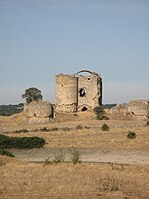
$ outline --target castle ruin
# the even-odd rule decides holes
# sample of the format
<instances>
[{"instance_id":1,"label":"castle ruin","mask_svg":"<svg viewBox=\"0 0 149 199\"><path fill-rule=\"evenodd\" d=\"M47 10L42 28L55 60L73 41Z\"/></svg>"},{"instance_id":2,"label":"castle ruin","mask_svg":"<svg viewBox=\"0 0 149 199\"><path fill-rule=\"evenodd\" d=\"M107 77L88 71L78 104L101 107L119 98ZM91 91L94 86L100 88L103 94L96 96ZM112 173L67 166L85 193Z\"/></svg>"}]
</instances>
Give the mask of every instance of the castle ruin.
<instances>
[{"instance_id":1,"label":"castle ruin","mask_svg":"<svg viewBox=\"0 0 149 199\"><path fill-rule=\"evenodd\" d=\"M53 105L50 103L46 101L33 101L27 105L24 106L24 109L26 112L29 120L28 120L30 124L50 123L48 122L50 122L50 118L53 118Z\"/></svg>"},{"instance_id":2,"label":"castle ruin","mask_svg":"<svg viewBox=\"0 0 149 199\"><path fill-rule=\"evenodd\" d=\"M66 74L60 74L56 75L56 95L55 100L56 112L70 112L68 113L75 112L79 112L83 111L92 110L97 106L101 106L102 104L102 79L100 75L94 72L93 72L86 70L82 70L77 73L72 75ZM87 75L82 75L82 73L87 73Z\"/></svg>"},{"instance_id":3,"label":"castle ruin","mask_svg":"<svg viewBox=\"0 0 149 199\"><path fill-rule=\"evenodd\" d=\"M109 110L107 110L105 111L111 115L107 115L112 119L118 119L135 120L142 120L146 119L147 115L148 117L149 111L149 100L131 100L129 103L125 104L118 104L118 105L114 107Z\"/></svg>"}]
</instances>

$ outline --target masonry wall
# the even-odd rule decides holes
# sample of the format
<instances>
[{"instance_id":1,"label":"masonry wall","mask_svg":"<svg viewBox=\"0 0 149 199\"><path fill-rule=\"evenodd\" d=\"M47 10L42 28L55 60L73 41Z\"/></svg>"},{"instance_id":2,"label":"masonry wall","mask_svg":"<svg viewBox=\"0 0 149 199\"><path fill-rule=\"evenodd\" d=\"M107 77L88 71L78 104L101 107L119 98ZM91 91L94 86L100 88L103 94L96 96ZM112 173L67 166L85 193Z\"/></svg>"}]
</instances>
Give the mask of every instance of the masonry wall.
<instances>
[{"instance_id":1,"label":"masonry wall","mask_svg":"<svg viewBox=\"0 0 149 199\"><path fill-rule=\"evenodd\" d=\"M66 75L62 74L56 75L56 96L55 98L56 112L73 112L91 110L95 107L102 104L102 81L101 77L97 74L89 71L90 75L86 76L80 75L79 72L73 75Z\"/></svg>"},{"instance_id":2,"label":"masonry wall","mask_svg":"<svg viewBox=\"0 0 149 199\"><path fill-rule=\"evenodd\" d=\"M147 100L133 100L131 101L127 104L120 104L115 107L111 108L109 112L108 110L107 113L111 113L108 116L109 118L114 119L120 119L137 120L142 120L146 119L147 114L148 116L149 110L149 101Z\"/></svg>"},{"instance_id":3,"label":"masonry wall","mask_svg":"<svg viewBox=\"0 0 149 199\"><path fill-rule=\"evenodd\" d=\"M77 111L78 101L78 94L77 96L78 90L78 78L74 76L69 75L59 74L60 75L56 75L56 102L55 100L56 107L56 111L59 112L75 112Z\"/></svg>"},{"instance_id":4,"label":"masonry wall","mask_svg":"<svg viewBox=\"0 0 149 199\"><path fill-rule=\"evenodd\" d=\"M149 101L147 100L133 100L129 102L128 107L128 112L132 112L133 114L143 116L147 116L149 109Z\"/></svg>"},{"instance_id":5,"label":"masonry wall","mask_svg":"<svg viewBox=\"0 0 149 199\"><path fill-rule=\"evenodd\" d=\"M91 110L95 107L99 105L101 105L102 97L102 91L101 78L99 76L92 74L93 75L85 76L78 75L78 111L82 111L86 109L87 107L87 111L88 110L92 109ZM81 91L84 90L85 94L85 95L82 96Z\"/></svg>"},{"instance_id":6,"label":"masonry wall","mask_svg":"<svg viewBox=\"0 0 149 199\"><path fill-rule=\"evenodd\" d=\"M35 102L37 101L33 101L29 104L27 106L26 104L24 108L26 111L29 119L29 123L49 123L51 117L52 118L53 116L53 108L52 104L51 104L48 102L45 101L41 102L43 101Z\"/></svg>"}]
</instances>

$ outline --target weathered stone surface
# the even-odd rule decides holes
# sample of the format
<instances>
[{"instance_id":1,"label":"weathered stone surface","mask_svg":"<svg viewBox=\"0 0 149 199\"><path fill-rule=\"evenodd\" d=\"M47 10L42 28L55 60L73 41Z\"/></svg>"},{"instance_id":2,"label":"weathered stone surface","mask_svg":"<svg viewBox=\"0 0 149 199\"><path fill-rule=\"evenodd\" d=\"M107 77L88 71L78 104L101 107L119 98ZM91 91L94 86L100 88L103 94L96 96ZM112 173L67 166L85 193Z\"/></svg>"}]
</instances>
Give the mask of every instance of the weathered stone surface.
<instances>
[{"instance_id":1,"label":"weathered stone surface","mask_svg":"<svg viewBox=\"0 0 149 199\"><path fill-rule=\"evenodd\" d=\"M112 108L108 111L107 109L107 114L110 114L110 118L115 119L127 119L131 120L136 119L140 120L141 119L146 119L147 114L148 116L149 110L149 100L133 100L131 101L127 104L120 104L115 107Z\"/></svg>"},{"instance_id":2,"label":"weathered stone surface","mask_svg":"<svg viewBox=\"0 0 149 199\"><path fill-rule=\"evenodd\" d=\"M102 80L99 74L92 72L84 70L81 71L73 75L67 75L62 74L56 75L56 103L55 101L56 108L56 112L76 112L80 111L93 110L93 108L97 106L102 104ZM81 75L79 74L83 72L91 73L90 74L86 76Z\"/></svg>"},{"instance_id":3,"label":"weathered stone surface","mask_svg":"<svg viewBox=\"0 0 149 199\"><path fill-rule=\"evenodd\" d=\"M53 108L52 104L49 104L51 103L45 101L43 102L39 101L39 102L34 101L29 104L24 106L26 107L24 108L26 111L29 119L29 123L48 123L53 116Z\"/></svg>"}]
</instances>

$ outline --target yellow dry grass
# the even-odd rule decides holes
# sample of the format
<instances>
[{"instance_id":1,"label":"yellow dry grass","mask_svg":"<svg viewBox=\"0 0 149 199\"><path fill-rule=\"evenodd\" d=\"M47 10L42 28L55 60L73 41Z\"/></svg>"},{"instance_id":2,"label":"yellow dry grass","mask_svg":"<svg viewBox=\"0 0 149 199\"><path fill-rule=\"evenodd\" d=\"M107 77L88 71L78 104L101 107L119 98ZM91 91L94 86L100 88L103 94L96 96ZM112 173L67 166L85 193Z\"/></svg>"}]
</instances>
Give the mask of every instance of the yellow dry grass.
<instances>
[{"instance_id":1,"label":"yellow dry grass","mask_svg":"<svg viewBox=\"0 0 149 199\"><path fill-rule=\"evenodd\" d=\"M51 124L37 125L29 125L7 124L6 123L0 126L0 130L4 133L6 133L12 136L16 136L20 137L25 136L36 136L43 137L46 141L46 147L94 147L101 148L118 150L119 149L128 149L145 150L149 150L149 127L145 125L144 121L137 122L133 121L119 121L115 120L111 121L112 120L106 121L88 120L86 121L83 120L79 121L73 121L60 123L56 122ZM40 129L44 127L49 128L53 128L57 127L61 130L55 131L44 132L42 131L34 132L35 129ZM128 131L134 131L137 135L136 139L129 140L126 136ZM102 123L106 123L111 129L107 132L101 130ZM28 129L31 131L28 133L14 133L14 131L19 129ZM64 127L72 127L74 130L67 131L63 130ZM81 124L83 128L78 130L75 129L78 124ZM92 127L89 130L88 127Z\"/></svg>"},{"instance_id":2,"label":"yellow dry grass","mask_svg":"<svg viewBox=\"0 0 149 199\"><path fill-rule=\"evenodd\" d=\"M121 165L99 164L80 164L74 165L70 163L65 163L57 165L53 164L51 165L37 164L21 162L11 158L0 157L0 161L6 162L3 166L1 163L0 170L1 181L0 186L0 198L5 199L60 199L72 198L83 199L111 199L109 198L118 199L126 198L129 199L148 199L149 193L149 166L127 166Z\"/></svg>"},{"instance_id":3,"label":"yellow dry grass","mask_svg":"<svg viewBox=\"0 0 149 199\"><path fill-rule=\"evenodd\" d=\"M59 165L51 164L36 164L19 161L13 158L4 157L0 156L0 198L5 199L65 199L69 198L82 199L123 199L121 198L130 199L149 199L149 166L132 166L109 164L99 164L83 163L75 165L69 163L57 164ZM121 149L126 149L130 150L132 149L149 151L149 127L145 126L146 121L123 121L117 120L99 121L95 120L92 114L85 115L81 114L77 116L70 115L72 117L64 116L59 117L56 122L43 125L29 125L26 121L24 116L22 114L7 118L0 117L0 132L13 136L37 136L45 138L47 143L45 147L93 147L118 150ZM69 127L74 129L69 131L62 130L46 132L39 131L34 133L34 129L40 129L44 127L51 128L55 127L60 128ZM136 139L130 140L126 138L127 132L132 131L136 133L137 135ZM110 131L106 132L102 131L100 128L103 123L109 124ZM14 131L20 129L28 129L31 131L27 133L14 133ZM83 125L83 129L75 130L74 128L79 124ZM23 117L23 121L22 123L21 117Z\"/></svg>"}]
</instances>

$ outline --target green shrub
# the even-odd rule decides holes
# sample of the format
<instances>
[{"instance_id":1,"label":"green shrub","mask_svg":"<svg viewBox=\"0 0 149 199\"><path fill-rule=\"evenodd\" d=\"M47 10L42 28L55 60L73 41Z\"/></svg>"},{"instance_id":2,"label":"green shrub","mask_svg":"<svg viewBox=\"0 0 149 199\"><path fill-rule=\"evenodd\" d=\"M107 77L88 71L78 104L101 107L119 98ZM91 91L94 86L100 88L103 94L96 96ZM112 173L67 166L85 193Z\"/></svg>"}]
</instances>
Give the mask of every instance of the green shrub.
<instances>
[{"instance_id":1,"label":"green shrub","mask_svg":"<svg viewBox=\"0 0 149 199\"><path fill-rule=\"evenodd\" d=\"M136 138L136 133L134 132L128 131L127 136L128 139L132 139Z\"/></svg>"},{"instance_id":2,"label":"green shrub","mask_svg":"<svg viewBox=\"0 0 149 199\"><path fill-rule=\"evenodd\" d=\"M14 157L13 153L12 153L9 151L5 149L0 149L0 155L6 155L4 156Z\"/></svg>"},{"instance_id":3,"label":"green shrub","mask_svg":"<svg viewBox=\"0 0 149 199\"><path fill-rule=\"evenodd\" d=\"M146 126L149 126L149 121L147 121Z\"/></svg>"},{"instance_id":4,"label":"green shrub","mask_svg":"<svg viewBox=\"0 0 149 199\"><path fill-rule=\"evenodd\" d=\"M104 123L101 128L102 131L109 131L109 126L105 123Z\"/></svg>"},{"instance_id":5,"label":"green shrub","mask_svg":"<svg viewBox=\"0 0 149 199\"><path fill-rule=\"evenodd\" d=\"M96 119L101 120L108 120L109 119L106 115L105 117L105 112L103 107L99 106L98 106L93 109L96 115Z\"/></svg>"},{"instance_id":6,"label":"green shrub","mask_svg":"<svg viewBox=\"0 0 149 199\"><path fill-rule=\"evenodd\" d=\"M38 148L42 147L45 143L45 140L43 138L35 137L11 137L0 134L0 148L3 149L16 148L23 149L27 149Z\"/></svg>"}]
</instances>

